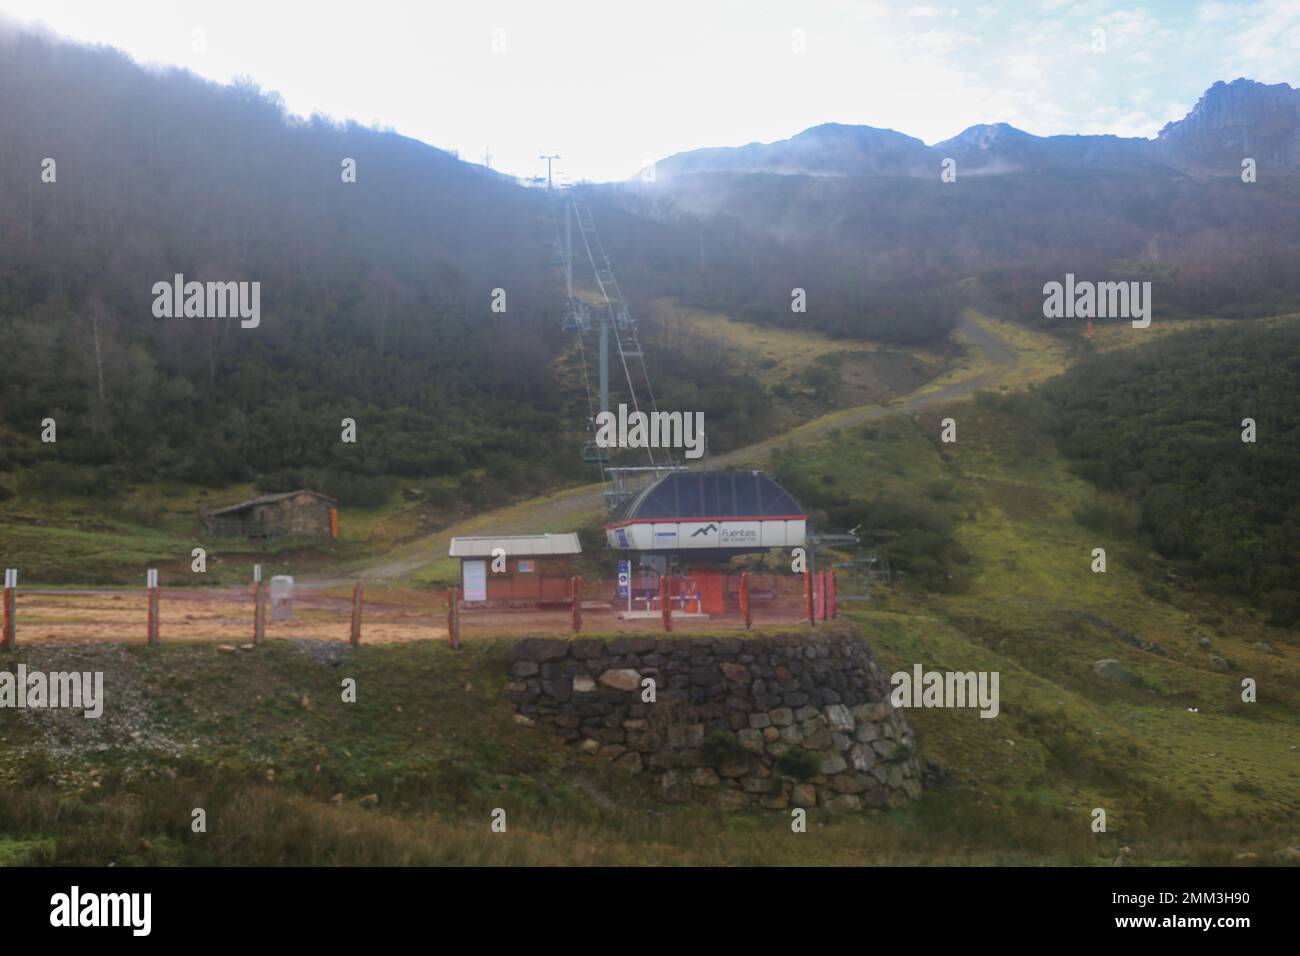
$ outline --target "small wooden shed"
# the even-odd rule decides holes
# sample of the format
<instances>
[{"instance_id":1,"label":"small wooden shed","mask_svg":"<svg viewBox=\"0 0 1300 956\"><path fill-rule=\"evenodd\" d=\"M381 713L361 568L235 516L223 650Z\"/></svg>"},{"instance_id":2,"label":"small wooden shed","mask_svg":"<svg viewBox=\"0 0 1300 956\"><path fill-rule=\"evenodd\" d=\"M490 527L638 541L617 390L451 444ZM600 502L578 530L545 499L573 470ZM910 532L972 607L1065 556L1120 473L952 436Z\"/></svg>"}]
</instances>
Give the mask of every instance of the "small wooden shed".
<instances>
[{"instance_id":1,"label":"small wooden shed","mask_svg":"<svg viewBox=\"0 0 1300 956\"><path fill-rule=\"evenodd\" d=\"M200 520L209 533L217 536L322 538L331 540L337 537L337 510L335 500L317 492L301 489L295 491L266 495L216 510L209 510L200 505Z\"/></svg>"},{"instance_id":2,"label":"small wooden shed","mask_svg":"<svg viewBox=\"0 0 1300 956\"><path fill-rule=\"evenodd\" d=\"M499 537L456 537L451 540L449 556L461 559L461 597L466 603L499 606L526 606L568 602L573 556L582 553L577 533L547 533L543 534Z\"/></svg>"}]
</instances>

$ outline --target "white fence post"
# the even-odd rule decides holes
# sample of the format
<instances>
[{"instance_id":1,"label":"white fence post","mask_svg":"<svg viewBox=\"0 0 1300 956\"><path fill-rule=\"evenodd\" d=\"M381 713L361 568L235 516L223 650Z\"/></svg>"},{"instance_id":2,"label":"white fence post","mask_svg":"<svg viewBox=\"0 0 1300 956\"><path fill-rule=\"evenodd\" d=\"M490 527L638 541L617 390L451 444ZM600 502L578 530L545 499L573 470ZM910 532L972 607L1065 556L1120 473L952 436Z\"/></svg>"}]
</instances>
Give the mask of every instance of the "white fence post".
<instances>
[{"instance_id":1,"label":"white fence post","mask_svg":"<svg viewBox=\"0 0 1300 956\"><path fill-rule=\"evenodd\" d=\"M155 647L159 642L159 594L158 569L147 569L148 610L148 644Z\"/></svg>"}]
</instances>

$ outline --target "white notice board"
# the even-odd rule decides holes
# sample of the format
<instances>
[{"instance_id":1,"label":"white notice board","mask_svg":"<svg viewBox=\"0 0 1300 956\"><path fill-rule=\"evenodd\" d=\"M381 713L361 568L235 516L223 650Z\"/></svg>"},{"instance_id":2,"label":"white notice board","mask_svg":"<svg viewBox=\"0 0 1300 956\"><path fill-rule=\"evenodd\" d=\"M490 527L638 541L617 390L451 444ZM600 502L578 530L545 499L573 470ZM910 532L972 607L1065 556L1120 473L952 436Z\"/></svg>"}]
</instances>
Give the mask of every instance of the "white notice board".
<instances>
[{"instance_id":1,"label":"white notice board","mask_svg":"<svg viewBox=\"0 0 1300 956\"><path fill-rule=\"evenodd\" d=\"M468 602L482 602L487 600L486 589L486 560L466 560L462 562L463 572L463 599Z\"/></svg>"}]
</instances>

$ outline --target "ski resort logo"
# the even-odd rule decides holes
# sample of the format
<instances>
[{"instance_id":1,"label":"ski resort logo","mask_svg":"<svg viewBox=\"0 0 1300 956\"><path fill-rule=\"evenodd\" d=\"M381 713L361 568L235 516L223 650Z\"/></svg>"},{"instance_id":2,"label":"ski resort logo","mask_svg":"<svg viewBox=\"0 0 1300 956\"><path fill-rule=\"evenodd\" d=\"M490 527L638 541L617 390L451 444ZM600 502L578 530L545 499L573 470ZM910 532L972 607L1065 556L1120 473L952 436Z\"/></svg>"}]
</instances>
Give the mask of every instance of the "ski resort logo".
<instances>
[{"instance_id":1,"label":"ski resort logo","mask_svg":"<svg viewBox=\"0 0 1300 956\"><path fill-rule=\"evenodd\" d=\"M50 924L54 927L130 927L135 937L149 936L151 930L151 893L82 893L77 885L73 885L68 893L55 893L50 900L51 905Z\"/></svg>"},{"instance_id":2,"label":"ski resort logo","mask_svg":"<svg viewBox=\"0 0 1300 956\"><path fill-rule=\"evenodd\" d=\"M240 318L242 328L256 328L260 323L260 282L213 282L185 281L183 274L177 273L172 282L162 281L156 282L151 289L154 296L153 315L158 318Z\"/></svg>"},{"instance_id":3,"label":"ski resort logo","mask_svg":"<svg viewBox=\"0 0 1300 956\"><path fill-rule=\"evenodd\" d=\"M922 664L916 663L912 674L905 671L894 672L890 679L894 689L891 694L891 703L897 708L911 707L926 708L980 708L980 718L995 718L999 712L1000 672L954 672L924 671Z\"/></svg>"},{"instance_id":4,"label":"ski resort logo","mask_svg":"<svg viewBox=\"0 0 1300 956\"><path fill-rule=\"evenodd\" d=\"M647 413L637 410L629 414L626 404L619 404L617 416L613 411L602 411L596 415L597 431L595 441L599 448L664 448L683 449L686 459L699 459L704 453L704 413L660 412Z\"/></svg>"},{"instance_id":5,"label":"ski resort logo","mask_svg":"<svg viewBox=\"0 0 1300 956\"><path fill-rule=\"evenodd\" d=\"M25 664L19 664L15 673L0 670L0 709L78 709L83 711L83 716L90 719L99 718L103 712L103 672L55 672L29 671Z\"/></svg>"},{"instance_id":6,"label":"ski resort logo","mask_svg":"<svg viewBox=\"0 0 1300 956\"><path fill-rule=\"evenodd\" d=\"M1073 273L1067 273L1065 284L1051 280L1043 286L1044 301L1043 313L1046 318L1120 318L1131 319L1133 328L1148 328L1151 320L1151 281L1107 282L1076 281Z\"/></svg>"}]
</instances>

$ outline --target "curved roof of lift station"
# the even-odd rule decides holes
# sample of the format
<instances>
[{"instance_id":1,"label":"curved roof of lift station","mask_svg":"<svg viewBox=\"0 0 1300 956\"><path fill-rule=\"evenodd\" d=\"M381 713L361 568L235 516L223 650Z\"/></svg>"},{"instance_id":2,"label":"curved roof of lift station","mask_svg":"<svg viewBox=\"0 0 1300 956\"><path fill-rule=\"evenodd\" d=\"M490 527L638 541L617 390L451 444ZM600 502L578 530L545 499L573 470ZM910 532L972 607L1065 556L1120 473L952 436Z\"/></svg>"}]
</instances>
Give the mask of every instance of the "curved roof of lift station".
<instances>
[{"instance_id":1,"label":"curved roof of lift station","mask_svg":"<svg viewBox=\"0 0 1300 956\"><path fill-rule=\"evenodd\" d=\"M608 518L606 527L649 521L776 520L802 520L807 516L790 494L774 479L759 471L706 471L702 472L673 472L647 486L622 503Z\"/></svg>"}]
</instances>

